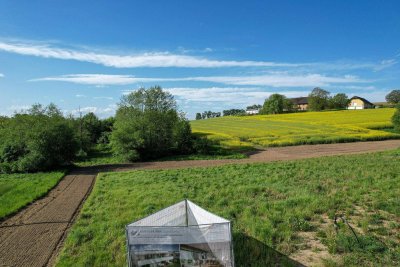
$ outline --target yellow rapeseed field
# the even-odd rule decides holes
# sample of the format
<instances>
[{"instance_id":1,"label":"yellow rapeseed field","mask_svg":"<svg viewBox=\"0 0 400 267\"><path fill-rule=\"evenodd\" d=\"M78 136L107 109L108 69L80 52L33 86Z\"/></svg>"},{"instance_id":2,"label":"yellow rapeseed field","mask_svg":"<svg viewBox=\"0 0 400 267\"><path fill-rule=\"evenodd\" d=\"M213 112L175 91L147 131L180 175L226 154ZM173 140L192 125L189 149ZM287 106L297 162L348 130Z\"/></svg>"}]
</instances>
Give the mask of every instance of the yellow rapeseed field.
<instances>
[{"instance_id":1,"label":"yellow rapeseed field","mask_svg":"<svg viewBox=\"0 0 400 267\"><path fill-rule=\"evenodd\" d=\"M383 108L381 109L353 110L318 112L308 112L273 115L241 116L230 116L211 119L191 121L193 132L206 135L211 139L219 141L224 146L230 147L261 146L260 147L305 144L328 143L358 141L391 139L396 138L400 138L400 135L383 129L392 127L391 118L395 109Z\"/></svg>"}]
</instances>

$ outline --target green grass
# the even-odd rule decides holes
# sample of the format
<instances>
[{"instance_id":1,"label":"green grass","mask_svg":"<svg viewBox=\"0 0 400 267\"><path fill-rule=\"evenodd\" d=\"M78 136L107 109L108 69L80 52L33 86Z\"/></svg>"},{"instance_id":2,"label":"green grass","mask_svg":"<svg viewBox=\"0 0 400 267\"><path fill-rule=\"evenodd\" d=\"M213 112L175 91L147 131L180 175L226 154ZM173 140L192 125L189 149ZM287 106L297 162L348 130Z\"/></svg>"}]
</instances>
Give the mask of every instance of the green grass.
<instances>
[{"instance_id":1,"label":"green grass","mask_svg":"<svg viewBox=\"0 0 400 267\"><path fill-rule=\"evenodd\" d=\"M241 150L235 149L227 149L223 148L218 145L213 145L212 151L208 154L200 154L178 155L168 156L153 160L156 161L171 161L194 160L204 160L227 159L242 159L247 157L243 152L253 151L253 148L249 147L244 148L243 146ZM102 165L124 163L126 162L120 157L113 155L111 147L102 145L97 145L90 151L86 157L82 157L77 159L74 163L74 165L81 167L95 166Z\"/></svg>"},{"instance_id":2,"label":"green grass","mask_svg":"<svg viewBox=\"0 0 400 267\"><path fill-rule=\"evenodd\" d=\"M305 144L330 143L389 139L396 138L400 138L400 134L393 132L382 130L380 129L392 127L391 118L394 112L394 108L383 108L379 109L330 111L324 112L305 112L275 115L243 116L236 117L232 116L203 120L191 121L193 132L206 135L213 140L220 141L223 146L232 148L236 148L244 146L250 146L261 147Z\"/></svg>"},{"instance_id":3,"label":"green grass","mask_svg":"<svg viewBox=\"0 0 400 267\"><path fill-rule=\"evenodd\" d=\"M111 147L107 145L97 145L90 151L86 157L82 157L77 159L74 163L74 165L82 167L101 165L114 164L123 163L124 161L120 158L113 155Z\"/></svg>"},{"instance_id":4,"label":"green grass","mask_svg":"<svg viewBox=\"0 0 400 267\"><path fill-rule=\"evenodd\" d=\"M92 193L83 208L82 212L67 238L57 266L126 266L125 225L186 198L191 200L208 210L233 221L235 260L237 266L270 266L279 263L283 266L290 265L290 260L276 251L289 256L301 248L303 240L298 235L304 231L313 231L330 253L340 258L339 263L335 258L324 261L330 266L342 265L349 266L400 266L400 204L400 150L388 152L358 155L319 158L287 162L259 164L240 164L217 167L170 170L135 171L122 173L104 173L99 175ZM336 213L344 214L353 226L359 221L365 231L356 229L360 244L343 224L338 226L338 232L333 231L333 218ZM355 206L383 216L373 216L366 212L355 216ZM386 218L390 223L380 225L380 229L375 229L377 219ZM329 218L327 222L328 227L322 227L323 218Z\"/></svg>"},{"instance_id":5,"label":"green grass","mask_svg":"<svg viewBox=\"0 0 400 267\"><path fill-rule=\"evenodd\" d=\"M7 216L16 212L23 207L46 194L51 188L53 188L64 175L64 172L46 172L46 173L12 174L0 174L0 220Z\"/></svg>"}]
</instances>

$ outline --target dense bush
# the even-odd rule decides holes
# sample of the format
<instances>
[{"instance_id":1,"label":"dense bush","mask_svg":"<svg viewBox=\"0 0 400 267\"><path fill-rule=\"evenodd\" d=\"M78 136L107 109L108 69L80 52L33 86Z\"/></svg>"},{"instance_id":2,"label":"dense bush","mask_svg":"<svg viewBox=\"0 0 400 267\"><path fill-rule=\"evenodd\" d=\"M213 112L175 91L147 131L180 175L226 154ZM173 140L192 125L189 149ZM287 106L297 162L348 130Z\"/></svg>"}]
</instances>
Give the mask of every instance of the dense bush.
<instances>
[{"instance_id":1,"label":"dense bush","mask_svg":"<svg viewBox=\"0 0 400 267\"><path fill-rule=\"evenodd\" d=\"M114 129L111 136L111 144L115 152L127 160L149 159L164 156L173 153L190 153L192 148L191 139L191 129L188 121L178 114L174 97L157 86L147 89L142 88L123 97L116 114Z\"/></svg>"},{"instance_id":2,"label":"dense bush","mask_svg":"<svg viewBox=\"0 0 400 267\"><path fill-rule=\"evenodd\" d=\"M400 131L400 104L398 104L396 108L397 108L397 109L394 114L392 118L392 122L394 126L394 128L398 131Z\"/></svg>"},{"instance_id":3,"label":"dense bush","mask_svg":"<svg viewBox=\"0 0 400 267\"><path fill-rule=\"evenodd\" d=\"M0 129L0 172L27 172L51 169L71 162L75 156L78 146L75 136L74 130L69 121L62 116L60 111L53 105L43 108L39 105L34 105L26 114L15 114L13 117L3 121L3 125Z\"/></svg>"}]
</instances>

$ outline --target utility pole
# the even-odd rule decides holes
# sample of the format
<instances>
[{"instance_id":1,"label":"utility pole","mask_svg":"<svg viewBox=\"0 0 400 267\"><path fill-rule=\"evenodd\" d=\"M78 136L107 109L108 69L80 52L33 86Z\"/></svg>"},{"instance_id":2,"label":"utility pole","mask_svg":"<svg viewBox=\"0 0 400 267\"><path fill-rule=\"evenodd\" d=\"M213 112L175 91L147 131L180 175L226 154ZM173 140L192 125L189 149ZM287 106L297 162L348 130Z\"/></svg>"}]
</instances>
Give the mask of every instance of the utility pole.
<instances>
[{"instance_id":1,"label":"utility pole","mask_svg":"<svg viewBox=\"0 0 400 267\"><path fill-rule=\"evenodd\" d=\"M78 111L79 112L79 116L80 130L80 148L82 151L82 144L83 146L82 137L82 112L80 110L80 105Z\"/></svg>"}]
</instances>

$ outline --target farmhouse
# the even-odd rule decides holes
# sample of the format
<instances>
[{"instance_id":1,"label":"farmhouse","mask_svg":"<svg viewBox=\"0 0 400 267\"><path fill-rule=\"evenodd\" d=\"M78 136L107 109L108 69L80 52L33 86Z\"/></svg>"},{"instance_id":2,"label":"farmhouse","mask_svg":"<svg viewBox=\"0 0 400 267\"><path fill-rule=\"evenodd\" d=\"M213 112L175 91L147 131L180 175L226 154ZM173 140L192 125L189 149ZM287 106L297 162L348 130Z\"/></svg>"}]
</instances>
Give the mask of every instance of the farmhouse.
<instances>
[{"instance_id":1,"label":"farmhouse","mask_svg":"<svg viewBox=\"0 0 400 267\"><path fill-rule=\"evenodd\" d=\"M292 98L290 99L299 111L300 110L307 110L308 108L308 97L300 97L296 98Z\"/></svg>"},{"instance_id":2,"label":"farmhouse","mask_svg":"<svg viewBox=\"0 0 400 267\"><path fill-rule=\"evenodd\" d=\"M364 98L356 96L355 96L351 98L349 103L348 105L348 109L362 109L375 108L375 105Z\"/></svg>"}]
</instances>

